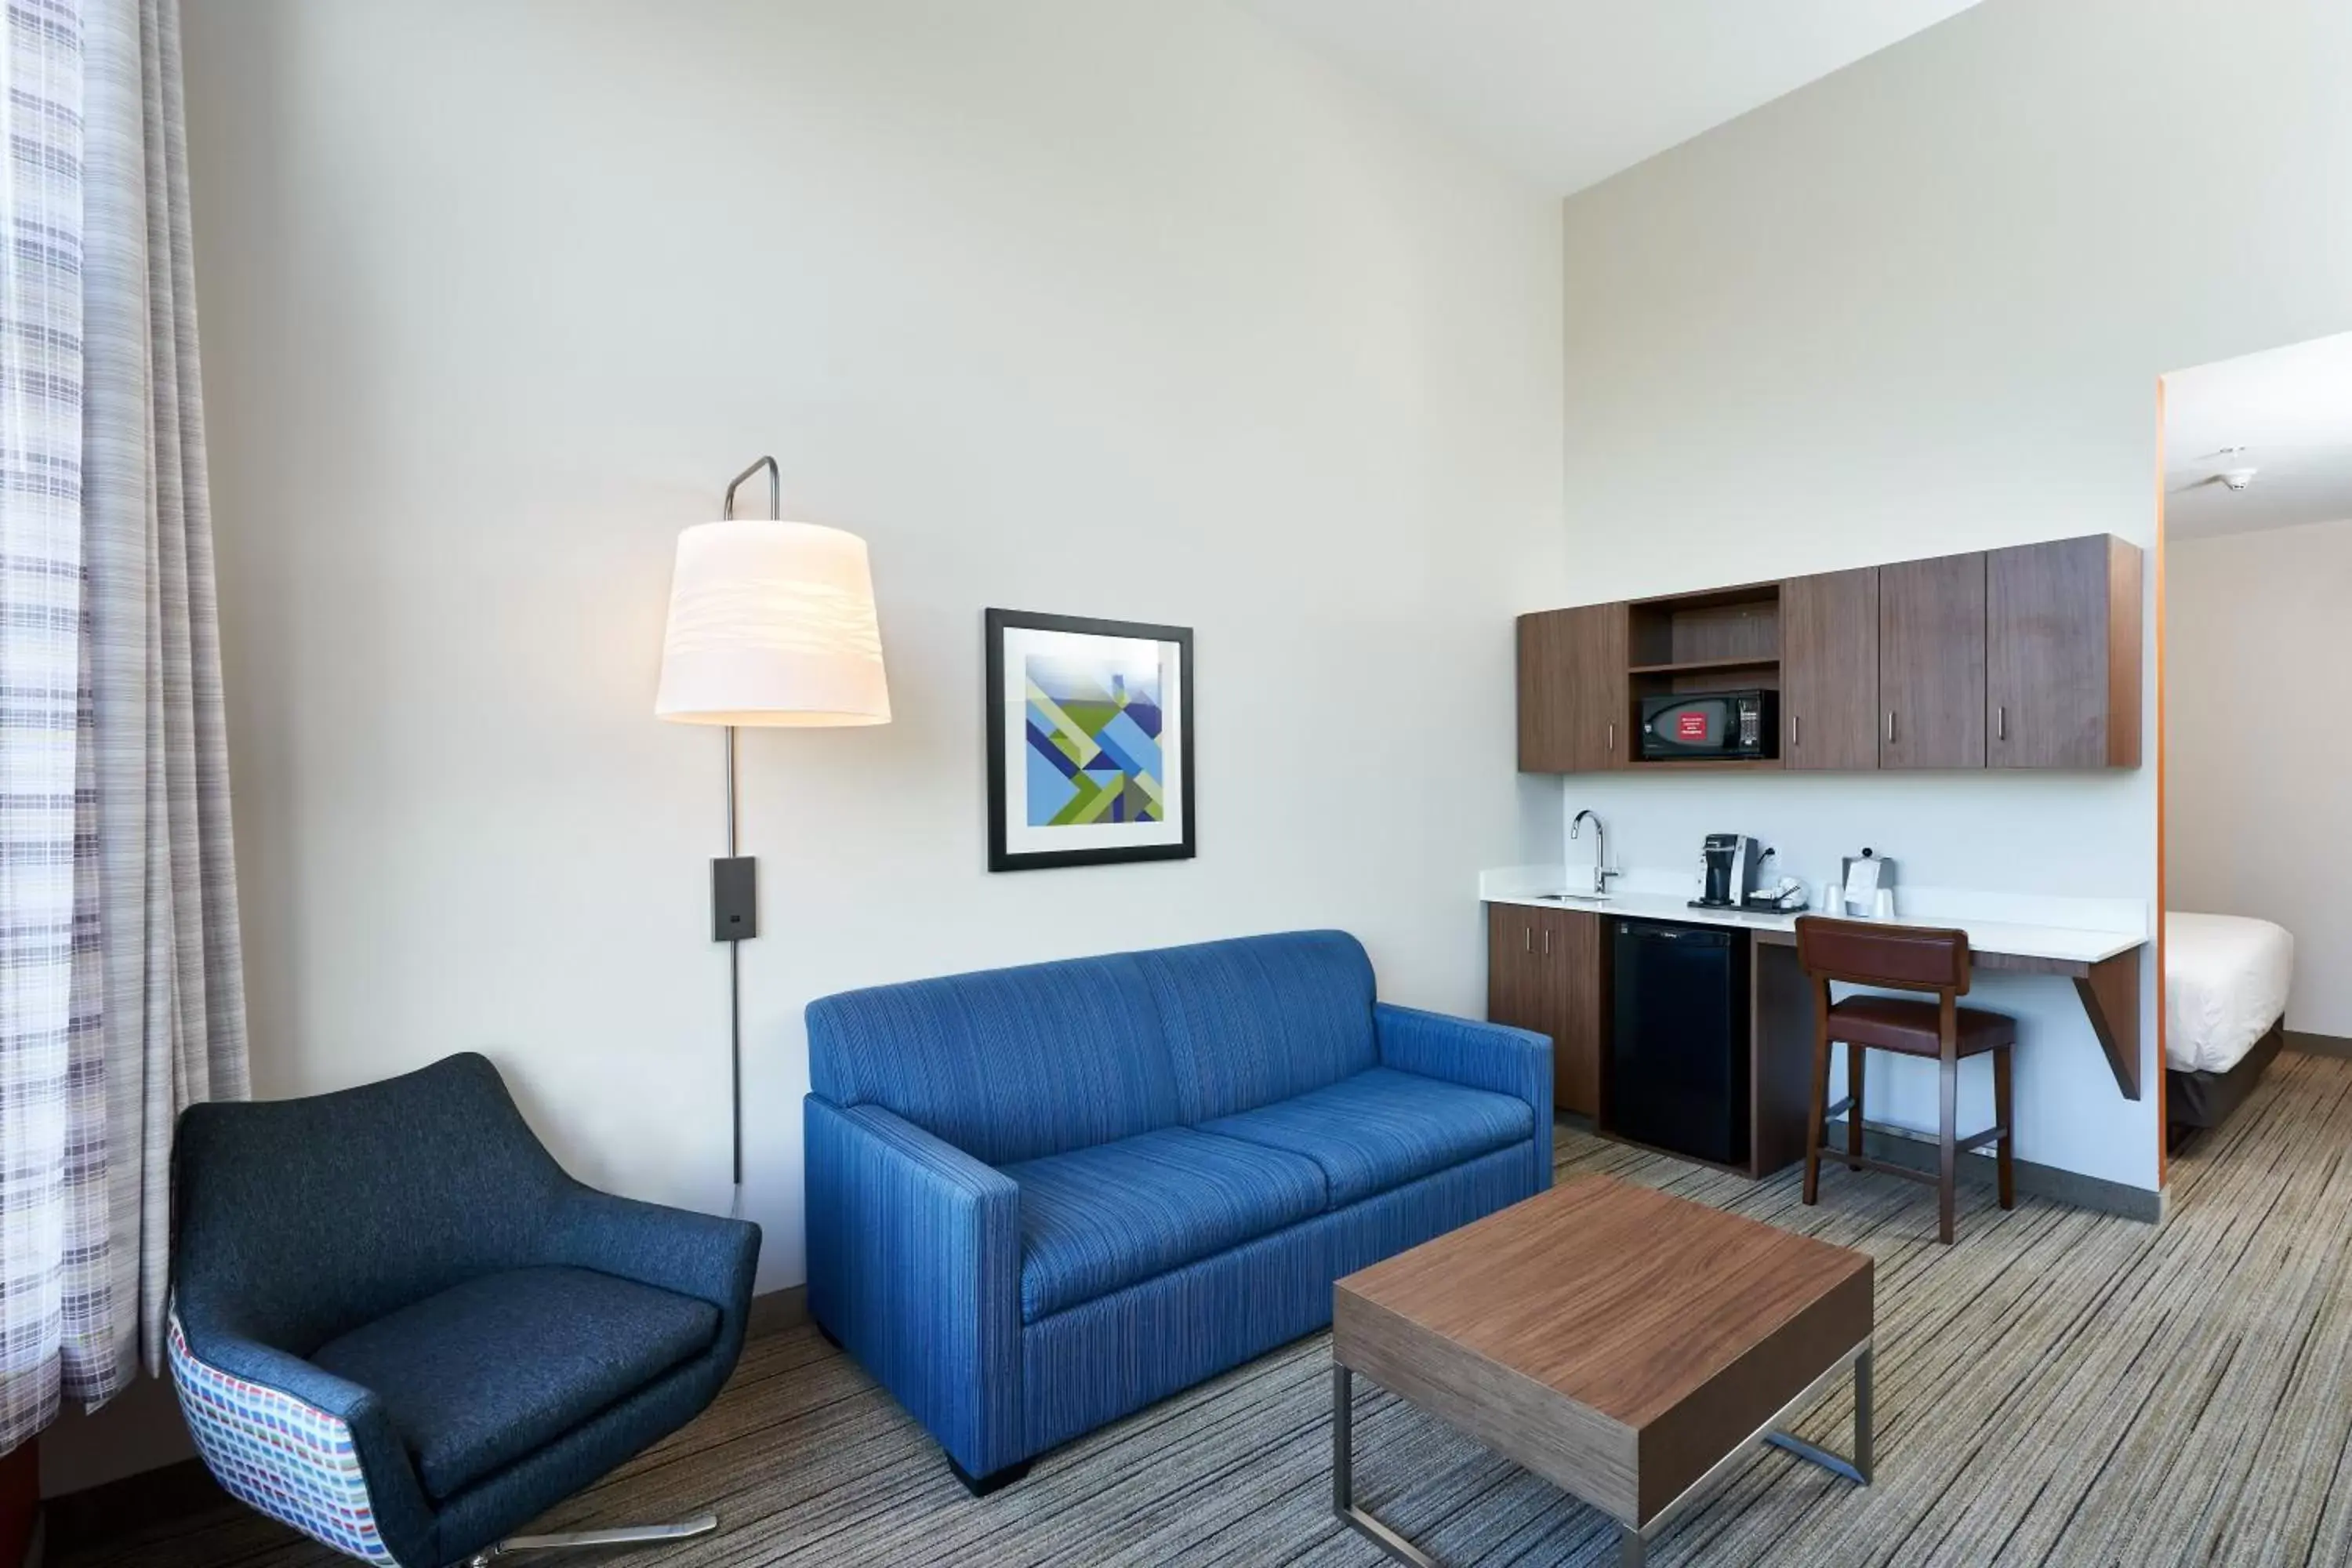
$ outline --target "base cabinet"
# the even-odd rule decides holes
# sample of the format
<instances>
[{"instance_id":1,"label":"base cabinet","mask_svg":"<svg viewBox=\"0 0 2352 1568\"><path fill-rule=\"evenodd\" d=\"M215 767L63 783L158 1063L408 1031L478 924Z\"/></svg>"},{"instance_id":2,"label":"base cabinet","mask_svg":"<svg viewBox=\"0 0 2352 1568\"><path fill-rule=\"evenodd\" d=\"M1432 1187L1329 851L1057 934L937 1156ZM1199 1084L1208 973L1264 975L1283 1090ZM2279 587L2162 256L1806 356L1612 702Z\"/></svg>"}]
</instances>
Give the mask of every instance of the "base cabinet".
<instances>
[{"instance_id":1,"label":"base cabinet","mask_svg":"<svg viewBox=\"0 0 2352 1568\"><path fill-rule=\"evenodd\" d=\"M1559 1110L1597 1119L1601 1102L1601 1075L1610 1005L1601 916L1587 910L1542 909L1500 903L1489 905L1489 1020L1545 1034L1554 1041L1554 1105Z\"/></svg>"}]
</instances>

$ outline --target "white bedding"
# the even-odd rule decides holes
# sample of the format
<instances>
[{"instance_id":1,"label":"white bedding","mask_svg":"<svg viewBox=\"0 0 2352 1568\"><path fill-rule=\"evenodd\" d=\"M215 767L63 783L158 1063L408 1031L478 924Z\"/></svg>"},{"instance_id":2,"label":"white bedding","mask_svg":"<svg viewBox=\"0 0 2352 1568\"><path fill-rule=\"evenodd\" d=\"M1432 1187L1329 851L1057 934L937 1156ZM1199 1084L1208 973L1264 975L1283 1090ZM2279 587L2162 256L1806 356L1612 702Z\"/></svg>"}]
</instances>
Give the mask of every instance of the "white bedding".
<instances>
[{"instance_id":1,"label":"white bedding","mask_svg":"<svg viewBox=\"0 0 2352 1568\"><path fill-rule=\"evenodd\" d=\"M2291 933L2273 922L2247 918L2170 911L2166 916L2166 1001L2168 1025L2166 1046L2167 1065L2179 1070L2225 1071L2235 1066L2284 1014L2292 978L2294 942Z\"/></svg>"}]
</instances>

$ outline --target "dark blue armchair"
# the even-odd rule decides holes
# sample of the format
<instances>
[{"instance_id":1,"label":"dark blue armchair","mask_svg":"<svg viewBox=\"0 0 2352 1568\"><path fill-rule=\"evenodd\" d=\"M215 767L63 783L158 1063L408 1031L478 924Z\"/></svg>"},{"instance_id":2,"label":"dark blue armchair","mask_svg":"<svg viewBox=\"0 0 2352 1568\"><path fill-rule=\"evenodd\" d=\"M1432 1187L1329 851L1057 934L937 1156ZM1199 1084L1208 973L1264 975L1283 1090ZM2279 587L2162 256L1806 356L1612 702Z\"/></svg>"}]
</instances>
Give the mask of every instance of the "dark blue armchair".
<instances>
[{"instance_id":1,"label":"dark blue armchair","mask_svg":"<svg viewBox=\"0 0 2352 1568\"><path fill-rule=\"evenodd\" d=\"M439 1568L529 1546L667 1539L716 1527L715 1519L570 1537L501 1538L699 1414L732 1371L742 1345L760 1237L756 1226L613 1197L572 1181L527 1128L490 1061L467 1053L379 1084L286 1102L198 1104L182 1117L177 1133L170 1360L181 1404L204 1460L226 1489L253 1507L351 1556L404 1568Z\"/></svg>"}]
</instances>

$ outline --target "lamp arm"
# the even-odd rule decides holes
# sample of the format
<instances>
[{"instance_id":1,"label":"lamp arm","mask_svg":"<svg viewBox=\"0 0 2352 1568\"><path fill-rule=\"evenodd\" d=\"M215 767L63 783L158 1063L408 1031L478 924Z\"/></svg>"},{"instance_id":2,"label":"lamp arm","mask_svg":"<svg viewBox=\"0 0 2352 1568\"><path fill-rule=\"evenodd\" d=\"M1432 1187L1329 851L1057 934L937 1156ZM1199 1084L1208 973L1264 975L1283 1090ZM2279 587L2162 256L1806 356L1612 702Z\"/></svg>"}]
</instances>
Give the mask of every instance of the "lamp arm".
<instances>
[{"instance_id":1,"label":"lamp arm","mask_svg":"<svg viewBox=\"0 0 2352 1568\"><path fill-rule=\"evenodd\" d=\"M768 474L770 521L781 521L780 487L780 468L773 456L763 455L732 479L726 488L722 500L722 520L733 519L736 491L749 479L764 468Z\"/></svg>"}]
</instances>

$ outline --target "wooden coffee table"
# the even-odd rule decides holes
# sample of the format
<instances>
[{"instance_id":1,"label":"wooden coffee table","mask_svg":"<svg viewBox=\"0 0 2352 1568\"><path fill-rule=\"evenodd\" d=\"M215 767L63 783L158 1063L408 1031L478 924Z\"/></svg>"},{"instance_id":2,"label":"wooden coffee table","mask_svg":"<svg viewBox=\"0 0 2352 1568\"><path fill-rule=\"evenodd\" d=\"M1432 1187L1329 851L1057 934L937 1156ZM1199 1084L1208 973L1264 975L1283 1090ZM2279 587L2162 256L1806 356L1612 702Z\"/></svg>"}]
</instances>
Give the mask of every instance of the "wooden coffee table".
<instances>
[{"instance_id":1,"label":"wooden coffee table","mask_svg":"<svg viewBox=\"0 0 2352 1568\"><path fill-rule=\"evenodd\" d=\"M1427 1555L1353 1502L1351 1377L1360 1373L1599 1509L1619 1522L1623 1563L1641 1564L1648 1542L1759 1441L1777 1445L1860 1485L1870 1482L1873 1268L1869 1257L1602 1175L1582 1176L1337 1282L1334 1318L1334 1509L1340 1519L1403 1563L1433 1568ZM1850 1366L1855 1380L1854 1450L1849 1460L1779 1429L1821 1397Z\"/></svg>"}]
</instances>

